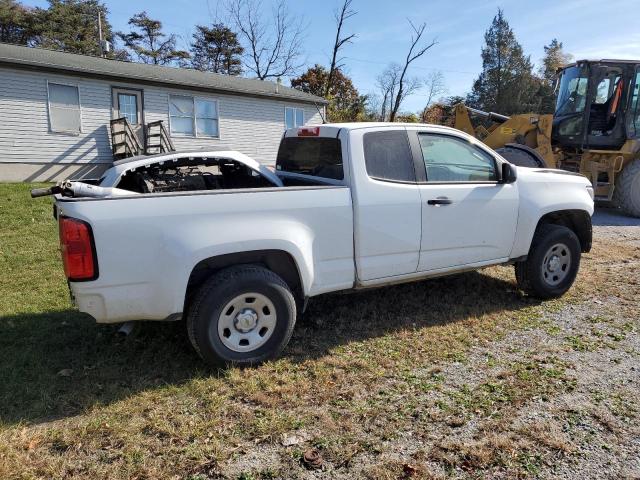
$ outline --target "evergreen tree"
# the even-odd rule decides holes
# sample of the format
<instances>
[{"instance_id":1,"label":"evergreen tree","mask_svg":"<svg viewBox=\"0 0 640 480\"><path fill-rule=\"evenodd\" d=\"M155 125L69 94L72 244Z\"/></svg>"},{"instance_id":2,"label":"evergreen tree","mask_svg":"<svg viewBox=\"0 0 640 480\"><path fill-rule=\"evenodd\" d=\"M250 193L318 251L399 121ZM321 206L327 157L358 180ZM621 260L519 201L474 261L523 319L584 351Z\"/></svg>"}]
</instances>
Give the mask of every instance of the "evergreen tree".
<instances>
[{"instance_id":1,"label":"evergreen tree","mask_svg":"<svg viewBox=\"0 0 640 480\"><path fill-rule=\"evenodd\" d=\"M33 38L34 17L32 9L27 8L15 0L0 0L0 42L23 45L27 45Z\"/></svg>"},{"instance_id":2,"label":"evergreen tree","mask_svg":"<svg viewBox=\"0 0 640 480\"><path fill-rule=\"evenodd\" d=\"M237 34L223 24L218 23L209 27L200 25L196 26L196 31L193 36L194 41L191 45L191 66L198 70L229 75L238 75L242 74L242 55L244 51L237 38Z\"/></svg>"},{"instance_id":3,"label":"evergreen tree","mask_svg":"<svg viewBox=\"0 0 640 480\"><path fill-rule=\"evenodd\" d=\"M356 121L361 120L364 114L366 100L366 96L361 96L358 91L354 86L350 78L343 74L340 69L335 69L332 80L331 86L329 92L325 98L329 101L328 110L328 120L334 122ZM299 77L295 78L291 80L291 86L302 91L321 97L325 95L326 87L329 80L329 71L320 65L317 64Z\"/></svg>"},{"instance_id":4,"label":"evergreen tree","mask_svg":"<svg viewBox=\"0 0 640 480\"><path fill-rule=\"evenodd\" d=\"M571 60L572 56L564 52L563 48L563 44L554 38L549 45L544 46L544 50L545 54L538 72L541 82L540 90L538 94L540 98L540 113L554 113L555 107L555 98L554 87L556 79L556 73L558 69L568 64Z\"/></svg>"},{"instance_id":5,"label":"evergreen tree","mask_svg":"<svg viewBox=\"0 0 640 480\"><path fill-rule=\"evenodd\" d=\"M470 105L484 110L493 111L507 115L537 110L536 94L538 90L538 83L532 73L532 64L529 56L525 56L521 47L507 21L502 10L498 10L498 14L494 18L491 26L485 34L485 45L482 50L483 69L480 75L474 82L472 91L467 100Z\"/></svg>"},{"instance_id":6,"label":"evergreen tree","mask_svg":"<svg viewBox=\"0 0 640 480\"><path fill-rule=\"evenodd\" d=\"M35 19L35 38L33 42L34 46L74 53L99 56L101 52L98 30L98 13L101 13L103 38L113 43L114 37L111 26L107 19L108 10L105 5L98 0L49 0L49 9L37 8L34 13ZM107 56L116 58L120 52L113 51Z\"/></svg>"},{"instance_id":7,"label":"evergreen tree","mask_svg":"<svg viewBox=\"0 0 640 480\"><path fill-rule=\"evenodd\" d=\"M168 35L162 32L162 23L158 20L151 19L145 11L132 16L128 22L134 29L128 33L119 32L117 37L121 38L125 45L137 58L140 62L148 64L163 65L178 63L190 57L188 52L176 49L176 36L173 34Z\"/></svg>"}]
</instances>

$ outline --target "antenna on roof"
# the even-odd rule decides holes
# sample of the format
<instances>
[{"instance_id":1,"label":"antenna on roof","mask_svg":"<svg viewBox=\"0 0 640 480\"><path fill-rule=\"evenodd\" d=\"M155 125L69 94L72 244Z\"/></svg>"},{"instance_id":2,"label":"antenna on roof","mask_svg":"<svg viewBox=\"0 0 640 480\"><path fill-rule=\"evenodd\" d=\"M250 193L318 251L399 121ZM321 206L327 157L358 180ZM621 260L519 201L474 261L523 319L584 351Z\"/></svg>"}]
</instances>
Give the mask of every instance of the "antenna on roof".
<instances>
[{"instance_id":1,"label":"antenna on roof","mask_svg":"<svg viewBox=\"0 0 640 480\"><path fill-rule=\"evenodd\" d=\"M322 124L326 124L327 123L324 115L322 110L320 108L317 103L314 102L314 106L315 106L322 120Z\"/></svg>"},{"instance_id":2,"label":"antenna on roof","mask_svg":"<svg viewBox=\"0 0 640 480\"><path fill-rule=\"evenodd\" d=\"M100 56L104 58L106 53L109 53L111 49L111 45L108 41L103 39L102 22L102 18L101 11L98 11L98 30L99 40Z\"/></svg>"}]
</instances>

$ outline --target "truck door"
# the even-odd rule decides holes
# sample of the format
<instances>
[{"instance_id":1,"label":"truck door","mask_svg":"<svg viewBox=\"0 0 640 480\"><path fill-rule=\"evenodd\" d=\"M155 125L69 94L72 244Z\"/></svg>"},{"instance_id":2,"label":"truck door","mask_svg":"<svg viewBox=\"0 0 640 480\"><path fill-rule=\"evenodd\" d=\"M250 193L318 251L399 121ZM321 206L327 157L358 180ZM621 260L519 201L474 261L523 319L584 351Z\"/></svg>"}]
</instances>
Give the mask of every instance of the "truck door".
<instances>
[{"instance_id":1,"label":"truck door","mask_svg":"<svg viewBox=\"0 0 640 480\"><path fill-rule=\"evenodd\" d=\"M401 127L391 127L387 129L354 129L343 133L350 136L350 158L358 160L352 162L352 190L354 210L354 240L358 281L365 281L414 273L417 269L419 257L421 230L421 199L416 180L414 162L406 130Z\"/></svg>"},{"instance_id":2,"label":"truck door","mask_svg":"<svg viewBox=\"0 0 640 480\"><path fill-rule=\"evenodd\" d=\"M518 212L518 199L517 184L498 184L498 165L491 151L457 135L415 130L409 132L414 147L413 151L422 162L424 178L420 179L419 186L422 204L422 233L418 271L427 271L460 267L508 258L514 242Z\"/></svg>"}]
</instances>

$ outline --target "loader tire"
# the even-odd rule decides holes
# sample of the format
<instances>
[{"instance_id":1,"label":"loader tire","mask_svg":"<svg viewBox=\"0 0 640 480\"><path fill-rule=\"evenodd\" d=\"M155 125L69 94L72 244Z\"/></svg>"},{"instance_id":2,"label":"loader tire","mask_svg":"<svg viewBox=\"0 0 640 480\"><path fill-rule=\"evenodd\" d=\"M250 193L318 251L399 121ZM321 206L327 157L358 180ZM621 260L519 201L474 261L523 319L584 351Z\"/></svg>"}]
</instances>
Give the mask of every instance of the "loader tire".
<instances>
[{"instance_id":1,"label":"loader tire","mask_svg":"<svg viewBox=\"0 0 640 480\"><path fill-rule=\"evenodd\" d=\"M259 265L238 265L221 271L215 274L202 286L192 302L187 319L187 326L189 337L193 346L202 359L211 366L250 366L259 364L278 356L286 346L292 335L296 318L296 301L288 285L275 273Z\"/></svg>"},{"instance_id":2,"label":"loader tire","mask_svg":"<svg viewBox=\"0 0 640 480\"><path fill-rule=\"evenodd\" d=\"M496 149L497 154L498 153L510 163L519 167L540 168L545 166L540 164L539 160L532 155L525 151L520 149L507 146Z\"/></svg>"},{"instance_id":3,"label":"loader tire","mask_svg":"<svg viewBox=\"0 0 640 480\"><path fill-rule=\"evenodd\" d=\"M564 226L551 224L543 224L538 227L534 235L527 260L515 263L515 273L518 287L526 293L541 299L557 298L564 294L572 285L578 273L581 254L581 246L578 238L572 230Z\"/></svg>"},{"instance_id":4,"label":"loader tire","mask_svg":"<svg viewBox=\"0 0 640 480\"><path fill-rule=\"evenodd\" d=\"M629 163L617 177L614 193L614 203L621 208L624 213L629 216L640 218L640 159L636 159Z\"/></svg>"}]
</instances>

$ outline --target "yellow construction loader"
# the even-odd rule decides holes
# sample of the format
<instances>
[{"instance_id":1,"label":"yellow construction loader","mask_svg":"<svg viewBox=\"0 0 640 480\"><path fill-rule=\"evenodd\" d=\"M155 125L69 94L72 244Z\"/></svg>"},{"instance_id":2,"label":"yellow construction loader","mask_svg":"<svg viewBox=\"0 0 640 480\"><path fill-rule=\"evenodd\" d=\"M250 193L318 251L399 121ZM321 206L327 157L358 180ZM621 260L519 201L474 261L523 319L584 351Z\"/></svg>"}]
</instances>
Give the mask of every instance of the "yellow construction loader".
<instances>
[{"instance_id":1,"label":"yellow construction loader","mask_svg":"<svg viewBox=\"0 0 640 480\"><path fill-rule=\"evenodd\" d=\"M640 218L640 61L616 60L585 61L576 62L559 71L556 108L554 115L524 114L506 116L491 112L485 112L460 104L455 107L454 127L475 136L497 151L509 161L519 166L557 168L581 173L591 179L597 201L613 202L629 215Z\"/></svg>"}]
</instances>

